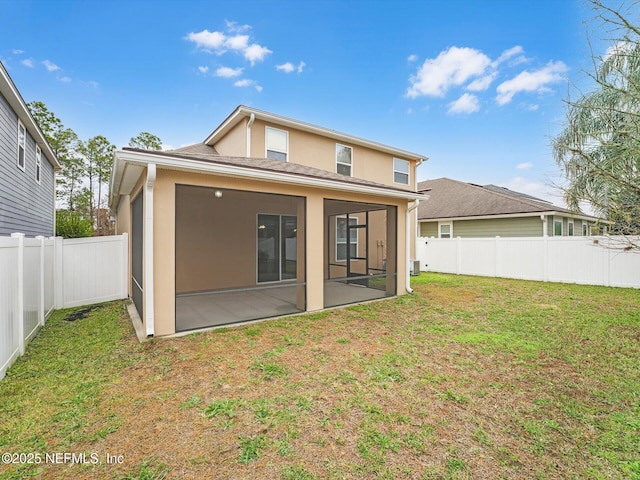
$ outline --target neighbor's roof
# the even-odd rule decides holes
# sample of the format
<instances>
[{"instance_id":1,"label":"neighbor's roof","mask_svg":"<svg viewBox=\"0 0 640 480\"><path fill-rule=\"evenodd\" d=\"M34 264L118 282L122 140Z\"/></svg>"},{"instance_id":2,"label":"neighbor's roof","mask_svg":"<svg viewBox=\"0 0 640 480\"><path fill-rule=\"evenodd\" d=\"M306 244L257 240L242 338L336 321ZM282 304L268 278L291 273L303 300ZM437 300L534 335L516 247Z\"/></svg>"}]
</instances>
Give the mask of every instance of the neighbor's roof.
<instances>
[{"instance_id":1,"label":"neighbor's roof","mask_svg":"<svg viewBox=\"0 0 640 480\"><path fill-rule=\"evenodd\" d=\"M366 193L410 200L427 198L423 194L315 168L303 165L265 158L227 157L218 155L214 148L204 144L197 144L169 151L153 151L131 148L125 148L116 152L110 183L110 206L116 206L120 195L130 194L147 164L153 163L162 168L208 174L246 178L282 183L334 189L359 193Z\"/></svg>"},{"instance_id":2,"label":"neighbor's roof","mask_svg":"<svg viewBox=\"0 0 640 480\"><path fill-rule=\"evenodd\" d=\"M255 119L258 119L271 124L294 129L318 135L349 144L361 146L384 152L397 157L415 160L420 162L428 160L427 156L417 153L411 152L375 142L304 122L241 105L240 105L203 141L207 145L213 145L230 130L245 118L249 118L253 115Z\"/></svg>"},{"instance_id":3,"label":"neighbor's roof","mask_svg":"<svg viewBox=\"0 0 640 480\"><path fill-rule=\"evenodd\" d=\"M37 144L49 162L56 170L61 168L56 156L29 110L20 93L9 75L1 61L0 63L0 92L15 112L27 130L35 140Z\"/></svg>"},{"instance_id":4,"label":"neighbor's roof","mask_svg":"<svg viewBox=\"0 0 640 480\"><path fill-rule=\"evenodd\" d=\"M514 216L518 214L563 214L579 218L596 219L578 212L574 212L554 205L550 202L494 185L481 186L445 178L418 182L418 191L429 193L429 201L420 204L418 208L418 220L432 220L509 215Z\"/></svg>"}]
</instances>

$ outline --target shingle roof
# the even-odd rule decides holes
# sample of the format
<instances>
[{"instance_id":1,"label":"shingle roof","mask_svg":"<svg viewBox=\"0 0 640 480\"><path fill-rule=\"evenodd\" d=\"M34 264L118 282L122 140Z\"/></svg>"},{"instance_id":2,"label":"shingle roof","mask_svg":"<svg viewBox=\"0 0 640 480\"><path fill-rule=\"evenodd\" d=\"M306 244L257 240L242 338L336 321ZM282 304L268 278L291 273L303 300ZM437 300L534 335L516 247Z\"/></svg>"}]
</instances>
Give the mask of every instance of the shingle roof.
<instances>
[{"instance_id":1,"label":"shingle roof","mask_svg":"<svg viewBox=\"0 0 640 480\"><path fill-rule=\"evenodd\" d=\"M413 193L409 190L344 175L304 165L265 158L237 157L220 156L213 147L200 143L173 150L158 152L125 147L123 151L130 151L146 153L151 153L173 157L202 161L209 163L225 164L245 167L249 169L278 172L347 183L358 185L381 188L394 191Z\"/></svg>"},{"instance_id":2,"label":"shingle roof","mask_svg":"<svg viewBox=\"0 0 640 480\"><path fill-rule=\"evenodd\" d=\"M493 185L482 186L458 181L446 178L441 178L434 180L419 182L418 191L426 191L429 195L429 200L420 204L418 210L418 218L422 220L511 214L526 213L549 212L576 213L554 205L549 202L524 194Z\"/></svg>"}]
</instances>

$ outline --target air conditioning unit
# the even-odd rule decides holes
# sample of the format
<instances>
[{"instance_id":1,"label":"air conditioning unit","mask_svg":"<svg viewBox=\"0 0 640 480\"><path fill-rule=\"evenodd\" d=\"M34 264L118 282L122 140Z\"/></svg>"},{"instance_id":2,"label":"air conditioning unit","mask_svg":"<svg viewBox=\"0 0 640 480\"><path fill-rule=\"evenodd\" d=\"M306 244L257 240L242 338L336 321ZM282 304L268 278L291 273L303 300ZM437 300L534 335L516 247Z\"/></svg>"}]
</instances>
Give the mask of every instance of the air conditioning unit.
<instances>
[{"instance_id":1,"label":"air conditioning unit","mask_svg":"<svg viewBox=\"0 0 640 480\"><path fill-rule=\"evenodd\" d=\"M418 276L420 273L420 261L418 260L411 260L410 263L410 275L413 276Z\"/></svg>"}]
</instances>

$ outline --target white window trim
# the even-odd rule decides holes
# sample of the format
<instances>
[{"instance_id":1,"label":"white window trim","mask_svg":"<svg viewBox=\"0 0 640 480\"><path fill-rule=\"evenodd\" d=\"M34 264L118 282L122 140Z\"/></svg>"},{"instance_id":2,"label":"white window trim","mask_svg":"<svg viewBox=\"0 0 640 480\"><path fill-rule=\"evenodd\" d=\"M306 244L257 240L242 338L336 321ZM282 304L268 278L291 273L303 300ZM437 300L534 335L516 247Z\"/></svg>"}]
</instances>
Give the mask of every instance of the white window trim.
<instances>
[{"instance_id":1,"label":"white window trim","mask_svg":"<svg viewBox=\"0 0 640 480\"><path fill-rule=\"evenodd\" d=\"M573 220L568 220L568 236L575 236L575 225Z\"/></svg>"},{"instance_id":2,"label":"white window trim","mask_svg":"<svg viewBox=\"0 0 640 480\"><path fill-rule=\"evenodd\" d=\"M438 238L454 238L453 235L453 223L451 222L438 222ZM451 228L450 229L449 237L442 237L442 226L445 226L443 225L447 225Z\"/></svg>"},{"instance_id":3,"label":"white window trim","mask_svg":"<svg viewBox=\"0 0 640 480\"><path fill-rule=\"evenodd\" d=\"M560 236L564 236L564 223L562 219L559 220L555 219L554 218L553 225L553 236ZM556 227L555 229L556 223L560 223L560 234L558 235L556 233Z\"/></svg>"},{"instance_id":4,"label":"white window trim","mask_svg":"<svg viewBox=\"0 0 640 480\"><path fill-rule=\"evenodd\" d=\"M346 263L347 258L343 259L338 259L338 244L346 244L346 242L338 242L338 219L340 218L344 219L348 218L344 215L336 216L335 241L335 262L342 262ZM359 251L359 242L360 236L359 233L356 237L356 241L350 243L356 245L356 253L360 252ZM349 217L349 221L354 220L356 221L356 226L360 220L356 217ZM359 261L355 259L351 259L352 262ZM349 252L349 248L347 248L347 256Z\"/></svg>"},{"instance_id":5,"label":"white window trim","mask_svg":"<svg viewBox=\"0 0 640 480\"><path fill-rule=\"evenodd\" d=\"M353 172L354 156L353 147L346 145L338 143L336 143L336 173L338 173L338 165L348 165L350 170L350 172L348 176L352 177L353 176ZM351 157L351 163L349 164L343 163L338 161L338 147L343 147L349 149L351 152L350 159Z\"/></svg>"},{"instance_id":6,"label":"white window trim","mask_svg":"<svg viewBox=\"0 0 640 480\"><path fill-rule=\"evenodd\" d=\"M409 161L407 160L402 159L398 158L393 158L393 183L401 185L411 185L411 165ZM401 162L403 162L407 164L407 173L396 170L396 161ZM396 182L395 177L396 172L403 175L407 175L407 181L406 183L400 182Z\"/></svg>"},{"instance_id":7,"label":"white window trim","mask_svg":"<svg viewBox=\"0 0 640 480\"><path fill-rule=\"evenodd\" d=\"M583 221L582 226L582 236L590 236L590 233L591 231L589 223L585 221Z\"/></svg>"},{"instance_id":8,"label":"white window trim","mask_svg":"<svg viewBox=\"0 0 640 480\"><path fill-rule=\"evenodd\" d=\"M23 123L18 118L17 135L17 147L18 147L17 151L16 166L24 172L26 169L26 162L27 152L26 147L27 131ZM20 165L20 148L22 147L24 153L23 156L23 165ZM21 127L24 131L23 143L21 146L20 139L20 131Z\"/></svg>"},{"instance_id":9,"label":"white window trim","mask_svg":"<svg viewBox=\"0 0 640 480\"><path fill-rule=\"evenodd\" d=\"M35 179L38 184L41 184L42 170L42 164L41 160L42 154L40 147L36 144L36 155L35 159L36 163L35 174Z\"/></svg>"},{"instance_id":10,"label":"white window trim","mask_svg":"<svg viewBox=\"0 0 640 480\"><path fill-rule=\"evenodd\" d=\"M285 158L284 162L289 162L289 131L280 129L273 127L265 126L265 158L269 158L268 155L269 150L284 154L286 158ZM284 133L286 136L286 151L276 150L278 149L269 148L268 141L268 131L271 130L278 132Z\"/></svg>"}]
</instances>

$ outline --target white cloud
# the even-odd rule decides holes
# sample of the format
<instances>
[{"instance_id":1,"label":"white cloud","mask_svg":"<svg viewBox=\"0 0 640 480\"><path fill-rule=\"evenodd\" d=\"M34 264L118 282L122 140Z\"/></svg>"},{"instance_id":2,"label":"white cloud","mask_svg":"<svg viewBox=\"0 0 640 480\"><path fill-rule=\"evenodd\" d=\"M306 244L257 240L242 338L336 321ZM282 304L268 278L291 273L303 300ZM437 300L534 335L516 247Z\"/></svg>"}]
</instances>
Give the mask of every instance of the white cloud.
<instances>
[{"instance_id":1,"label":"white cloud","mask_svg":"<svg viewBox=\"0 0 640 480\"><path fill-rule=\"evenodd\" d=\"M513 61L520 63L526 60L524 56L524 49L520 46L515 46L506 50L494 61L492 65L496 67L508 60L516 56L518 57Z\"/></svg>"},{"instance_id":2,"label":"white cloud","mask_svg":"<svg viewBox=\"0 0 640 480\"><path fill-rule=\"evenodd\" d=\"M524 163L520 163L515 167L520 170L524 170L529 169L533 167L533 163L529 162L522 162Z\"/></svg>"},{"instance_id":3,"label":"white cloud","mask_svg":"<svg viewBox=\"0 0 640 480\"><path fill-rule=\"evenodd\" d=\"M449 114L468 114L478 112L480 109L479 101L477 97L468 93L464 93L462 96L455 101L450 103L448 111Z\"/></svg>"},{"instance_id":4,"label":"white cloud","mask_svg":"<svg viewBox=\"0 0 640 480\"><path fill-rule=\"evenodd\" d=\"M282 71L285 73L291 73L295 70L295 66L291 63L290 62L286 62L286 63L279 65L275 66L278 71Z\"/></svg>"},{"instance_id":5,"label":"white cloud","mask_svg":"<svg viewBox=\"0 0 640 480\"><path fill-rule=\"evenodd\" d=\"M238 22L225 20L225 24L227 28L228 31L232 33L243 33L251 29L252 28L248 25L240 25L237 23Z\"/></svg>"},{"instance_id":6,"label":"white cloud","mask_svg":"<svg viewBox=\"0 0 640 480\"><path fill-rule=\"evenodd\" d=\"M51 72L60 70L60 67L53 63L48 60L45 60L41 63L45 66L47 70Z\"/></svg>"},{"instance_id":7,"label":"white cloud","mask_svg":"<svg viewBox=\"0 0 640 480\"><path fill-rule=\"evenodd\" d=\"M215 75L217 77L227 78L231 78L239 76L243 73L244 68L235 68L235 69L228 67L221 67L216 70Z\"/></svg>"},{"instance_id":8,"label":"white cloud","mask_svg":"<svg viewBox=\"0 0 640 480\"><path fill-rule=\"evenodd\" d=\"M12 54L16 55L20 55L24 53L24 50L18 49L13 49L12 52Z\"/></svg>"},{"instance_id":9,"label":"white cloud","mask_svg":"<svg viewBox=\"0 0 640 480\"><path fill-rule=\"evenodd\" d=\"M497 95L496 100L499 105L504 105L510 102L517 93L522 92L535 92L542 93L550 91L548 85L563 81L565 78L564 74L568 71L568 67L564 63L560 61L555 62L551 61L543 68L533 71L523 71L515 77L500 84L497 88Z\"/></svg>"},{"instance_id":10,"label":"white cloud","mask_svg":"<svg viewBox=\"0 0 640 480\"><path fill-rule=\"evenodd\" d=\"M259 85L254 80L246 79L242 79L235 82L233 86L240 87L248 87L253 86L258 92L262 92L263 88Z\"/></svg>"},{"instance_id":11,"label":"white cloud","mask_svg":"<svg viewBox=\"0 0 640 480\"><path fill-rule=\"evenodd\" d=\"M244 49L244 57L250 62L252 66L257 62L263 61L266 56L273 52L267 48L257 44L253 44Z\"/></svg>"},{"instance_id":12,"label":"white cloud","mask_svg":"<svg viewBox=\"0 0 640 480\"><path fill-rule=\"evenodd\" d=\"M249 35L234 35L236 36L226 38L224 45L233 50L237 50L242 51L248 48Z\"/></svg>"},{"instance_id":13,"label":"white cloud","mask_svg":"<svg viewBox=\"0 0 640 480\"><path fill-rule=\"evenodd\" d=\"M199 66L198 69L200 72L204 74L208 72L209 71L209 67L207 66Z\"/></svg>"},{"instance_id":14,"label":"white cloud","mask_svg":"<svg viewBox=\"0 0 640 480\"><path fill-rule=\"evenodd\" d=\"M226 38L224 34L220 32L211 32L206 29L197 33L191 32L184 38L196 44L197 47L208 51L213 50L218 51L223 48Z\"/></svg>"},{"instance_id":15,"label":"white cloud","mask_svg":"<svg viewBox=\"0 0 640 480\"><path fill-rule=\"evenodd\" d=\"M21 64L27 67L31 68L35 67L34 66L32 59L25 59L21 61Z\"/></svg>"},{"instance_id":16,"label":"white cloud","mask_svg":"<svg viewBox=\"0 0 640 480\"><path fill-rule=\"evenodd\" d=\"M470 79L484 74L491 61L488 56L478 50L470 48L452 47L442 52L434 59L427 59L415 75L410 78L411 85L407 91L407 97L414 98L421 96L444 96L450 87L462 85Z\"/></svg>"},{"instance_id":17,"label":"white cloud","mask_svg":"<svg viewBox=\"0 0 640 480\"><path fill-rule=\"evenodd\" d=\"M416 61L418 60L418 56L414 54L411 54L407 59L407 61L411 63Z\"/></svg>"},{"instance_id":18,"label":"white cloud","mask_svg":"<svg viewBox=\"0 0 640 480\"><path fill-rule=\"evenodd\" d=\"M71 82L71 78L66 76L59 78L59 81L67 83Z\"/></svg>"},{"instance_id":19,"label":"white cloud","mask_svg":"<svg viewBox=\"0 0 640 480\"><path fill-rule=\"evenodd\" d=\"M489 74L481 77L473 81L467 85L466 89L470 91L482 91L487 90L493 81L497 78L498 74L497 72L493 72Z\"/></svg>"},{"instance_id":20,"label":"white cloud","mask_svg":"<svg viewBox=\"0 0 640 480\"><path fill-rule=\"evenodd\" d=\"M264 60L268 54L273 52L267 48L256 43L250 44L250 35L241 34L252 28L247 25L240 26L235 22L226 21L227 33L216 31L212 32L206 29L200 32L190 32L184 38L189 41L194 43L197 47L207 52L222 55L231 50L239 53L253 65Z\"/></svg>"},{"instance_id":21,"label":"white cloud","mask_svg":"<svg viewBox=\"0 0 640 480\"><path fill-rule=\"evenodd\" d=\"M281 71L288 74L294 72L295 70L298 74L302 73L306 65L305 61L301 61L298 65L297 67L290 62L287 62L283 64L279 65L278 64L275 68L279 71Z\"/></svg>"},{"instance_id":22,"label":"white cloud","mask_svg":"<svg viewBox=\"0 0 640 480\"><path fill-rule=\"evenodd\" d=\"M631 53L634 48L634 44L628 41L622 40L612 45L607 49L603 58L603 62L607 60L613 55L622 54L622 55Z\"/></svg>"}]
</instances>

